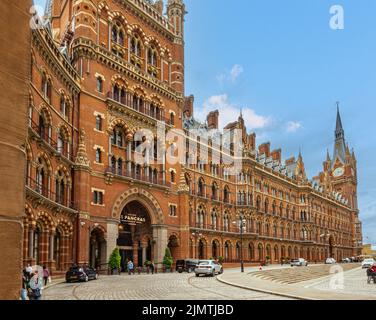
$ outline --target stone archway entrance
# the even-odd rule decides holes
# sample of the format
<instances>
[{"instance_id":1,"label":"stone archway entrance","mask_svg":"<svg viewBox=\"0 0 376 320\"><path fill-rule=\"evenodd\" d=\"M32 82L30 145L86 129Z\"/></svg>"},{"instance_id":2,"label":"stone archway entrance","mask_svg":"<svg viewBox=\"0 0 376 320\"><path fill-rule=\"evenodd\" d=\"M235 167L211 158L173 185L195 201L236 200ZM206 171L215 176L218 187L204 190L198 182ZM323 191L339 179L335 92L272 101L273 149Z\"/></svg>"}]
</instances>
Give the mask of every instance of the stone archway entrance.
<instances>
[{"instance_id":1,"label":"stone archway entrance","mask_svg":"<svg viewBox=\"0 0 376 320\"><path fill-rule=\"evenodd\" d=\"M135 266L142 266L146 260L150 260L154 262L156 266L161 266L165 250L168 246L167 227L164 223L164 216L161 208L158 202L154 196L146 190L139 188L134 188L128 190L119 196L114 205L112 211L112 221L107 224L108 241L107 242L107 252L108 257L116 246L121 250L123 264L127 264L127 259L132 259Z\"/></svg>"},{"instance_id":2,"label":"stone archway entrance","mask_svg":"<svg viewBox=\"0 0 376 320\"><path fill-rule=\"evenodd\" d=\"M96 228L91 232L90 237L90 247L89 256L90 266L95 267L93 268L101 269L102 266L106 264L106 244L105 235L104 231L98 228Z\"/></svg>"},{"instance_id":3,"label":"stone archway entrance","mask_svg":"<svg viewBox=\"0 0 376 320\"><path fill-rule=\"evenodd\" d=\"M151 248L152 244L150 239L153 239L153 234L150 216L146 207L138 201L132 201L125 206L120 217L119 232L117 241L117 245L120 250L122 271L126 270L128 260L132 260L135 266L143 266L145 262L153 260L152 252Z\"/></svg>"}]
</instances>

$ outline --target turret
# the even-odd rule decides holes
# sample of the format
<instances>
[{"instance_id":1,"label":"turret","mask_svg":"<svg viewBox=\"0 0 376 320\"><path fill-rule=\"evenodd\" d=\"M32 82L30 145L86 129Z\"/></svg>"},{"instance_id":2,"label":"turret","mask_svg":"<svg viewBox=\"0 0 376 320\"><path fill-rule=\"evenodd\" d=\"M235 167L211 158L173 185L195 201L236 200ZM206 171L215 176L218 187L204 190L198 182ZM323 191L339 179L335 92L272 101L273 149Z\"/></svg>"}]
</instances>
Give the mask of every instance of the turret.
<instances>
[{"instance_id":1,"label":"turret","mask_svg":"<svg viewBox=\"0 0 376 320\"><path fill-rule=\"evenodd\" d=\"M177 91L184 94L184 29L184 17L186 13L184 4L182 0L168 0L167 9L167 15L170 23L173 27L173 30L175 34L173 49L173 60L171 64L171 86Z\"/></svg>"},{"instance_id":2,"label":"turret","mask_svg":"<svg viewBox=\"0 0 376 320\"><path fill-rule=\"evenodd\" d=\"M175 35L179 37L184 38L184 17L186 13L185 9L185 5L182 0L168 0L167 9L167 14L169 21L172 25L174 28Z\"/></svg>"}]
</instances>

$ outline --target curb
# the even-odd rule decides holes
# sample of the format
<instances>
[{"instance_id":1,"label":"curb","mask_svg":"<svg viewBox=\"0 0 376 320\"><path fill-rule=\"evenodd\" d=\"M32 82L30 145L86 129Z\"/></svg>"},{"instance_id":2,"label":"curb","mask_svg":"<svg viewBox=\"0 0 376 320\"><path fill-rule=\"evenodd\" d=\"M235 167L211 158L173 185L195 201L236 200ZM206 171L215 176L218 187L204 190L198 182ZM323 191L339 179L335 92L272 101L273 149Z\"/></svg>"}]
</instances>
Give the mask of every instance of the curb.
<instances>
[{"instance_id":1,"label":"curb","mask_svg":"<svg viewBox=\"0 0 376 320\"><path fill-rule=\"evenodd\" d=\"M217 276L217 280L222 283L235 287L248 290L253 291L275 295L283 297L296 299L301 300L313 300L311 301L321 300L319 299L311 298L298 296L296 295L292 295L281 293L263 289L255 288L247 286L244 286L232 283L224 280L219 276Z\"/></svg>"}]
</instances>

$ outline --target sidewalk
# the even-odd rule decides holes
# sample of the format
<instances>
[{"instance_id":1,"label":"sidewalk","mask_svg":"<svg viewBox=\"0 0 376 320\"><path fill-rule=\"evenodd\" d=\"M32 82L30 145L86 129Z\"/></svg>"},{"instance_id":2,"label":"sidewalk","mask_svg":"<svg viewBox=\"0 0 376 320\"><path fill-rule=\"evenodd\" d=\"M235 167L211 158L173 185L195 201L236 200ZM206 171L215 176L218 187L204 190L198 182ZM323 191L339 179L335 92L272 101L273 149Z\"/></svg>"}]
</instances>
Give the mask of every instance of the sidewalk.
<instances>
[{"instance_id":1,"label":"sidewalk","mask_svg":"<svg viewBox=\"0 0 376 320\"><path fill-rule=\"evenodd\" d=\"M282 296L288 298L293 298L303 300L376 300L376 295L362 295L320 290L314 288L306 287L308 282L304 282L293 284L283 284L259 278L252 275L252 271L247 273L237 273L233 272L225 273L217 277L217 280L223 283L233 286L245 289ZM310 283L324 281L330 279L331 275L326 277L316 279Z\"/></svg>"}]
</instances>

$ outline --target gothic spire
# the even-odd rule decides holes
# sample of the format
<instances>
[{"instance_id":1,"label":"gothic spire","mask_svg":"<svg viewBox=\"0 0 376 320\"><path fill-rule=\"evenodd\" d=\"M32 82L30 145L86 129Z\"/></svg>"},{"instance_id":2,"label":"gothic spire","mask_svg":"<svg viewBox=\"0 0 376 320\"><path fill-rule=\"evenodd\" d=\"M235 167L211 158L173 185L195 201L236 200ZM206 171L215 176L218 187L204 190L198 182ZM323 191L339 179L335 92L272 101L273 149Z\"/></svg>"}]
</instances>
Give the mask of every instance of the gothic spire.
<instances>
[{"instance_id":1,"label":"gothic spire","mask_svg":"<svg viewBox=\"0 0 376 320\"><path fill-rule=\"evenodd\" d=\"M339 102L337 102L337 113L336 128L335 132L336 136L336 139L342 137L344 137L344 132L342 124L341 117L339 109Z\"/></svg>"},{"instance_id":2,"label":"gothic spire","mask_svg":"<svg viewBox=\"0 0 376 320\"><path fill-rule=\"evenodd\" d=\"M339 107L339 102L337 102L337 117L336 122L335 137L335 141L333 157L333 166L337 158L343 163L345 163L346 155L346 146L344 132L342 124L340 112Z\"/></svg>"},{"instance_id":3,"label":"gothic spire","mask_svg":"<svg viewBox=\"0 0 376 320\"><path fill-rule=\"evenodd\" d=\"M329 151L329 149L327 149L327 156L326 161L329 162L331 161Z\"/></svg>"}]
</instances>

